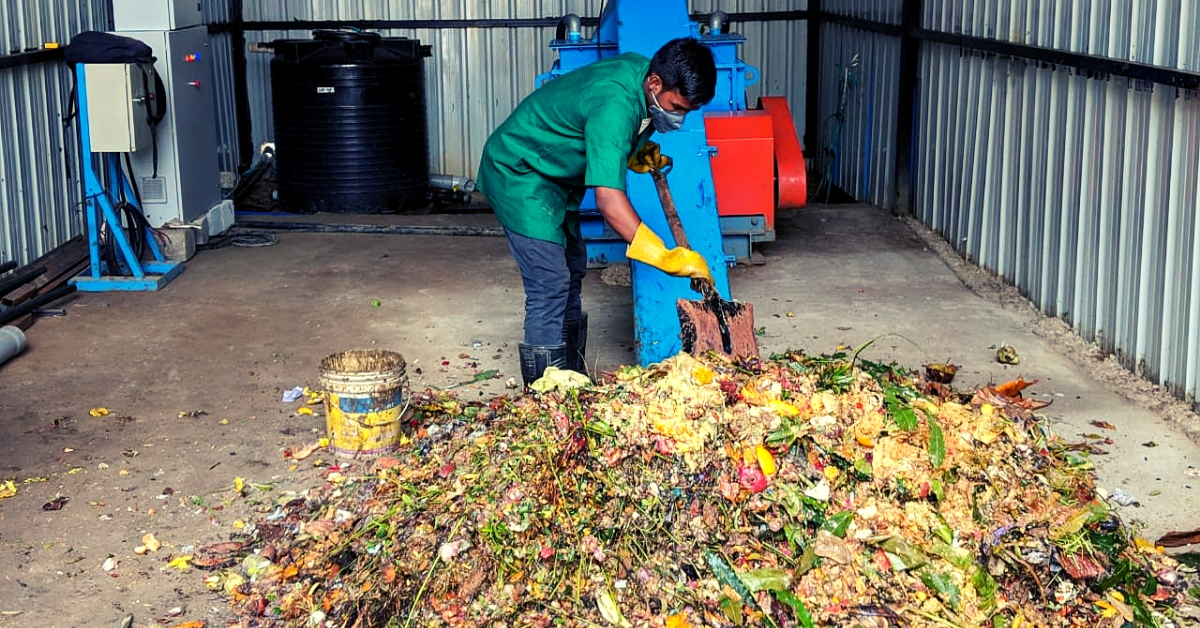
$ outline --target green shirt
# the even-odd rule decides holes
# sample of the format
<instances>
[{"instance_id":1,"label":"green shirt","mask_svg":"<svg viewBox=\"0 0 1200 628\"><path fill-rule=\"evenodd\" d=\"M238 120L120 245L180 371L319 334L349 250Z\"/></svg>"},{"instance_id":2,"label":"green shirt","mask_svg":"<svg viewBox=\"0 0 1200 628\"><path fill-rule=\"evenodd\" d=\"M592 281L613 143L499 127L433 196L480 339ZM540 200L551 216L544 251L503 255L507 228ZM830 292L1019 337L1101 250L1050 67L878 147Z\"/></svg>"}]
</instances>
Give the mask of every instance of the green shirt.
<instances>
[{"instance_id":1,"label":"green shirt","mask_svg":"<svg viewBox=\"0 0 1200 628\"><path fill-rule=\"evenodd\" d=\"M649 59L636 53L627 53L578 68L552 80L526 97L487 140L477 178L478 189L484 193L503 226L528 237L565 244L564 226L570 221L573 229L578 220L567 212L577 212L586 187L604 187L624 190L628 157L652 132L642 86L649 67Z\"/></svg>"}]
</instances>

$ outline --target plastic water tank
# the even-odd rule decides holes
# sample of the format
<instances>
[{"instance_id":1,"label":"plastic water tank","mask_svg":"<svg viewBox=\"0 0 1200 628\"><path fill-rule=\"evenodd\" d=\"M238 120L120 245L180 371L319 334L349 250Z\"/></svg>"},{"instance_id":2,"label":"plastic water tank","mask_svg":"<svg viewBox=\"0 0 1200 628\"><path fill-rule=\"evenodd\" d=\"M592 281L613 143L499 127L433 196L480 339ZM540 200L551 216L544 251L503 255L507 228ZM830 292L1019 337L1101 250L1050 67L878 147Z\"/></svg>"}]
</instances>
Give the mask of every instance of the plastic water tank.
<instances>
[{"instance_id":1,"label":"plastic water tank","mask_svg":"<svg viewBox=\"0 0 1200 628\"><path fill-rule=\"evenodd\" d=\"M315 31L311 40L275 40L271 65L277 179L280 203L289 212L375 213L398 212L426 204L429 182L428 137L423 58L430 56L430 47L408 38L384 38L375 33L343 31Z\"/></svg>"}]
</instances>

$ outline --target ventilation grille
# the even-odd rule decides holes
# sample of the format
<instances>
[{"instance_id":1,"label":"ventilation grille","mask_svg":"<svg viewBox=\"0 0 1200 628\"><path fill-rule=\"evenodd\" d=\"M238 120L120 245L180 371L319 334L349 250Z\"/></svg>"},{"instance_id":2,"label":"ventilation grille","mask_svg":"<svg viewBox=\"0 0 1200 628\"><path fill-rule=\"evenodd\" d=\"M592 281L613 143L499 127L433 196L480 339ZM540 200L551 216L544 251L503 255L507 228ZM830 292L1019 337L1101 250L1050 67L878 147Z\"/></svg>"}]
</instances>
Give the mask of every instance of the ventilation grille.
<instances>
[{"instance_id":1,"label":"ventilation grille","mask_svg":"<svg viewBox=\"0 0 1200 628\"><path fill-rule=\"evenodd\" d=\"M167 180L161 176L157 178L144 178L140 179L140 191L143 203L167 203Z\"/></svg>"}]
</instances>

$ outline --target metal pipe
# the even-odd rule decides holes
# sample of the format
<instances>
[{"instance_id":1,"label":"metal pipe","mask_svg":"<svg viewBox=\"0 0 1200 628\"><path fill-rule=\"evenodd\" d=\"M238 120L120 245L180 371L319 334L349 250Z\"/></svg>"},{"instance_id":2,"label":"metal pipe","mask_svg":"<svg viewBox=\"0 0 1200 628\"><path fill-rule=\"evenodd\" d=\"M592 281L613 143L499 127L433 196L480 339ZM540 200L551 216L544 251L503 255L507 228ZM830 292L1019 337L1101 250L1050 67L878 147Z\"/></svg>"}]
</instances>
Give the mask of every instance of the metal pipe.
<instances>
[{"instance_id":1,"label":"metal pipe","mask_svg":"<svg viewBox=\"0 0 1200 628\"><path fill-rule=\"evenodd\" d=\"M27 347L26 338L23 332L20 328L13 326L4 326L0 328L0 365L22 352Z\"/></svg>"},{"instance_id":2,"label":"metal pipe","mask_svg":"<svg viewBox=\"0 0 1200 628\"><path fill-rule=\"evenodd\" d=\"M441 174L430 174L430 187L455 192L469 193L474 192L476 188L476 182L472 179L457 175Z\"/></svg>"},{"instance_id":3,"label":"metal pipe","mask_svg":"<svg viewBox=\"0 0 1200 628\"><path fill-rule=\"evenodd\" d=\"M3 282L0 282L0 295L4 295L13 290L31 281L44 273L48 270L44 267L37 268L15 276Z\"/></svg>"},{"instance_id":4,"label":"metal pipe","mask_svg":"<svg viewBox=\"0 0 1200 628\"><path fill-rule=\"evenodd\" d=\"M18 264L15 260L11 260L0 265L0 275L16 268Z\"/></svg>"},{"instance_id":5,"label":"metal pipe","mask_svg":"<svg viewBox=\"0 0 1200 628\"><path fill-rule=\"evenodd\" d=\"M281 231L331 233L352 233L402 235L465 236L482 236L493 237L504 236L504 230L500 227L454 227L356 224L271 221L247 221L239 220L237 224L239 228Z\"/></svg>"},{"instance_id":6,"label":"metal pipe","mask_svg":"<svg viewBox=\"0 0 1200 628\"><path fill-rule=\"evenodd\" d=\"M579 15L571 13L566 15L560 20L559 27L560 34L559 39L565 39L572 43L577 43L581 41L582 37L582 21Z\"/></svg>"},{"instance_id":7,"label":"metal pipe","mask_svg":"<svg viewBox=\"0 0 1200 628\"><path fill-rule=\"evenodd\" d=\"M727 24L729 20L728 14L719 10L710 14L708 19L709 33L715 35L724 33Z\"/></svg>"},{"instance_id":8,"label":"metal pipe","mask_svg":"<svg viewBox=\"0 0 1200 628\"><path fill-rule=\"evenodd\" d=\"M74 293L77 288L72 284L61 287L43 295L34 298L19 305L3 310L0 314L0 325L4 325L25 315L39 308L44 305L57 300L70 294Z\"/></svg>"}]
</instances>

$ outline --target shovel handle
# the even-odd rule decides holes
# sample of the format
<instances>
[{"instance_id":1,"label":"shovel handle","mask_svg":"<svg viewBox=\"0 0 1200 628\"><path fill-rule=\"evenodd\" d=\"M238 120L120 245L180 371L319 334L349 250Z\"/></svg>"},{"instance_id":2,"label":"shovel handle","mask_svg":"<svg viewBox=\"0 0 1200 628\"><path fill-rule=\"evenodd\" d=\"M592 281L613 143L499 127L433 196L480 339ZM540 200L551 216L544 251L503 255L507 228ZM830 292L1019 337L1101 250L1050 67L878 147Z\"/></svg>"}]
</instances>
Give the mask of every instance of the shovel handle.
<instances>
[{"instance_id":1,"label":"shovel handle","mask_svg":"<svg viewBox=\"0 0 1200 628\"><path fill-rule=\"evenodd\" d=\"M671 232L677 246L690 249L686 233L683 227L666 180L666 173L657 169L651 171L665 216ZM711 282L700 279L692 279L691 288L695 291L702 294L707 300L715 300L720 298L714 286Z\"/></svg>"},{"instance_id":2,"label":"shovel handle","mask_svg":"<svg viewBox=\"0 0 1200 628\"><path fill-rule=\"evenodd\" d=\"M666 180L666 174L660 170L655 170L651 172L656 185L658 195L671 232L677 246L690 248L687 238Z\"/></svg>"}]
</instances>

